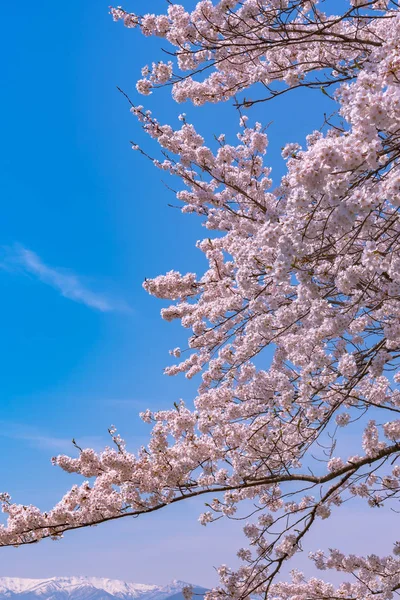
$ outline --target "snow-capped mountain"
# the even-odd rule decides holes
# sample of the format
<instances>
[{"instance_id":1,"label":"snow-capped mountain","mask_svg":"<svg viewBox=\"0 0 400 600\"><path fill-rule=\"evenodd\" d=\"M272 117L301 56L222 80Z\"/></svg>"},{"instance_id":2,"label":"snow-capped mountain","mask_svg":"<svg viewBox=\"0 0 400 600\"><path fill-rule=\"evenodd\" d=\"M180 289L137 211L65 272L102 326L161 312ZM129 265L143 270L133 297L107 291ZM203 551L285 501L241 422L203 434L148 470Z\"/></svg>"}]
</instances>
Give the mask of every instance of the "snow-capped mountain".
<instances>
[{"instance_id":1,"label":"snow-capped mountain","mask_svg":"<svg viewBox=\"0 0 400 600\"><path fill-rule=\"evenodd\" d=\"M175 580L165 586L150 585L124 582L119 580L87 577L57 577L46 579L30 579L2 577L0 581L0 600L183 600L182 588L190 584ZM197 586L193 586L195 593L204 593L207 589Z\"/></svg>"}]
</instances>

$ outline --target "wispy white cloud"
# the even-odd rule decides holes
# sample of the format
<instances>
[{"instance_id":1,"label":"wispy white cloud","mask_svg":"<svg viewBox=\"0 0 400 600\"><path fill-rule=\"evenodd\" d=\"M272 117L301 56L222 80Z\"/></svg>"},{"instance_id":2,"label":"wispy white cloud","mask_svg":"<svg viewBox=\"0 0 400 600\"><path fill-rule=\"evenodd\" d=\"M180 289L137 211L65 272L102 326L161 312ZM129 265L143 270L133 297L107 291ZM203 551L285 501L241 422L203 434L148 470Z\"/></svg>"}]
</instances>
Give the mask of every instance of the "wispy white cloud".
<instances>
[{"instance_id":1,"label":"wispy white cloud","mask_svg":"<svg viewBox=\"0 0 400 600\"><path fill-rule=\"evenodd\" d=\"M57 267L52 267L44 263L37 254L21 245L18 244L4 249L5 253L2 263L2 267L8 270L16 271L21 270L26 273L33 275L43 283L49 285L61 293L64 297L102 312L108 312L116 310L127 309L123 303L114 301L105 295L100 293L94 292L85 285L81 277L67 270Z\"/></svg>"},{"instance_id":2,"label":"wispy white cloud","mask_svg":"<svg viewBox=\"0 0 400 600\"><path fill-rule=\"evenodd\" d=\"M76 452L71 438L55 436L41 430L38 427L26 425L21 423L9 422L0 420L0 437L16 440L27 443L30 447L56 452L70 454ZM107 445L111 445L110 437L90 436L85 436L77 438L76 442L80 447L85 448L89 447L99 451L103 449Z\"/></svg>"}]
</instances>

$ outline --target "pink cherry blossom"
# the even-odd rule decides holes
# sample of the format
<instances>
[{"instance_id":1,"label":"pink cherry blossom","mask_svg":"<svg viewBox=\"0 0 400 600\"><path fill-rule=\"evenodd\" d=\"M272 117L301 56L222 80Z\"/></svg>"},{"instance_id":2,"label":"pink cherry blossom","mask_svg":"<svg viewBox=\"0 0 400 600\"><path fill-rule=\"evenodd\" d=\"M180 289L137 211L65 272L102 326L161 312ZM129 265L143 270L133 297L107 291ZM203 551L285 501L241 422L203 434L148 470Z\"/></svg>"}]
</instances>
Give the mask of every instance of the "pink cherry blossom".
<instances>
[{"instance_id":1,"label":"pink cherry blossom","mask_svg":"<svg viewBox=\"0 0 400 600\"><path fill-rule=\"evenodd\" d=\"M201 0L192 11L171 2L166 14L137 16L119 7L111 10L113 18L145 36L159 36L171 45L172 57L167 63L151 59L136 87L141 94L156 93L159 86L171 85L176 102L190 101L196 106L235 98L240 114L236 141L223 133L208 142L182 113L178 128L162 123L142 106L131 105L132 114L160 151L157 159L135 146L155 167L177 178L182 212L196 214L208 231L197 245L208 265L202 274L170 272L146 280L143 287L154 296L172 302L160 312L166 321L178 320L189 333L187 348L170 350L175 362L165 369L167 374L202 375L193 405L177 402L169 410L141 412L142 421L151 425L150 443L135 454L128 451L114 427L110 429L112 445L101 452L80 448L76 457L57 456L53 464L82 477L53 508L43 513L37 507L14 504L7 493L0 496L8 521L0 527L0 545L19 545L62 536L66 531L163 509L170 504L202 496L207 506L198 521L210 527L216 519L243 519L247 547L237 550L242 564L235 570L223 564L218 570L221 585L207 594L207 600L244 600L256 594L279 600L390 600L400 587L399 543L389 530L387 555L348 555L340 549L315 550L310 558L325 578L308 578L295 569L288 582L279 575L287 562L294 567L304 540L321 519L337 519L340 528L341 507L357 500L373 510L382 505L393 507L400 497L400 471L396 461L400 451L400 262L400 11L395 1L352 0L341 14L323 13L324 4L308 0ZM304 146L290 140L282 151L287 171L280 181L272 181L266 127L241 111L302 86L329 94L337 102L338 117L327 118L323 130L311 132ZM358 440L357 455L336 451L345 427ZM330 584L328 570L338 571L343 583ZM239 95L252 86L252 101Z\"/></svg>"}]
</instances>

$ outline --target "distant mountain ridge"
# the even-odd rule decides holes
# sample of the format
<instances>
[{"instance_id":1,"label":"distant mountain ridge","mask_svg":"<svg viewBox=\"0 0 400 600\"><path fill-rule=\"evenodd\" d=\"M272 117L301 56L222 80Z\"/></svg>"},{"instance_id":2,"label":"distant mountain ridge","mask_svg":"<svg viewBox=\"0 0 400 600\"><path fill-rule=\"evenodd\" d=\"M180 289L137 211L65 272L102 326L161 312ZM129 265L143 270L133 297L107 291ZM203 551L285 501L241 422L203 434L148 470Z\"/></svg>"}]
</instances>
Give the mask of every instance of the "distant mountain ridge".
<instances>
[{"instance_id":1,"label":"distant mountain ridge","mask_svg":"<svg viewBox=\"0 0 400 600\"><path fill-rule=\"evenodd\" d=\"M199 586L176 580L164 586L151 585L136 583L130 583L122 581L103 578L85 577L55 577L47 579L32 579L1 577L0 582L0 600L183 600L182 588L191 584L196 593L203 594L207 590Z\"/></svg>"}]
</instances>

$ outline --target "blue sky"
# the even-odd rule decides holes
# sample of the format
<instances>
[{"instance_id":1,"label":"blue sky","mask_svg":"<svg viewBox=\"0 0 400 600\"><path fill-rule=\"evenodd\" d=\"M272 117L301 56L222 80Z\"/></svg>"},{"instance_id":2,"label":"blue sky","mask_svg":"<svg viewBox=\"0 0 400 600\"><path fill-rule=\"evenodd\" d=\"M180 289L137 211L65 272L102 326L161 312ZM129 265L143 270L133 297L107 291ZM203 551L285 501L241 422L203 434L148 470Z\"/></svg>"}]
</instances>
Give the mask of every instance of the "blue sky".
<instances>
[{"instance_id":1,"label":"blue sky","mask_svg":"<svg viewBox=\"0 0 400 600\"><path fill-rule=\"evenodd\" d=\"M116 91L117 84L136 100L135 82L143 65L159 57L157 41L145 39L111 21L107 2L96 0L33 3L25 0L8 4L1 21L2 69L0 170L3 214L0 223L0 328L3 336L0 348L0 386L2 401L0 420L0 486L17 501L49 508L73 482L73 478L50 466L51 455L72 450L71 439L100 448L107 443L106 429L114 423L134 447L144 443L148 430L135 415L145 407L162 408L181 398L190 401L198 382L164 377L161 371L169 361L168 349L184 343L185 335L177 325L163 323L158 315L162 304L145 293L141 286L143 279L172 269L202 272L202 257L193 245L203 234L200 222L167 206L175 200L151 165L129 148L131 139L154 150L137 125L124 98ZM90 575L161 584L175 578L211 585L216 579L212 566L234 560L234 547L239 544L239 529L222 523L206 529L196 523L200 505L195 503L141 520L120 522L69 535L60 543L48 541L34 547L0 550L0 576L48 577L55 575ZM257 107L249 116L272 123L270 153L275 175L283 172L278 149L287 141L302 141L307 132L320 125L326 97L305 92ZM160 120L176 124L178 114L184 110L204 135L235 133L238 117L231 105L194 108L174 106L167 89L144 101ZM144 13L147 2L128 2L124 7ZM163 10L166 2L153 0L152 11ZM357 528L354 515L348 520Z\"/></svg>"}]
</instances>

